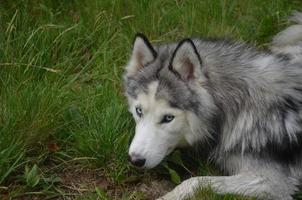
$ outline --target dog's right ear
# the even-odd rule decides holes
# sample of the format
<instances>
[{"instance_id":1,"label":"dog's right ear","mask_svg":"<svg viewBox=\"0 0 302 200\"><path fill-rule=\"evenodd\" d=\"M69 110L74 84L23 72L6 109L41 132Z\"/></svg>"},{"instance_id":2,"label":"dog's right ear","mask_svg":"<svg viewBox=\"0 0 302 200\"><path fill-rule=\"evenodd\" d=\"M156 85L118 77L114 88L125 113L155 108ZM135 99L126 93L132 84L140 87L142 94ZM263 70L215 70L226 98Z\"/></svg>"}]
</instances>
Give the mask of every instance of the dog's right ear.
<instances>
[{"instance_id":1,"label":"dog's right ear","mask_svg":"<svg viewBox=\"0 0 302 200\"><path fill-rule=\"evenodd\" d=\"M156 58L157 54L153 47L146 37L142 34L141 33L137 33L135 37L133 46L132 53L130 60L127 66L126 67L126 72L128 76L132 76L136 75L138 71L144 67L149 63L153 62Z\"/></svg>"}]
</instances>

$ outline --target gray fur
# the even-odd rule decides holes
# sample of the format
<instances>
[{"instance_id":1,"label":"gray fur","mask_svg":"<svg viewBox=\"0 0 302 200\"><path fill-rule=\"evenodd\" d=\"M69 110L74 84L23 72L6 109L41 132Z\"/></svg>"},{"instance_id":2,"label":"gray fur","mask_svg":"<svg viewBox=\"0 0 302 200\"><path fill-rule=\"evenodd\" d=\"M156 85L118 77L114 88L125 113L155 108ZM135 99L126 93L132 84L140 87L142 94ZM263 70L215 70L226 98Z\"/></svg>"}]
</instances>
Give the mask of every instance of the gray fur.
<instances>
[{"instance_id":1,"label":"gray fur","mask_svg":"<svg viewBox=\"0 0 302 200\"><path fill-rule=\"evenodd\" d=\"M171 61L178 43L162 45L153 48L157 53L156 59L142 68L134 75L125 74L125 88L127 97L135 99L139 92L148 92L148 85L153 81L159 81L156 97L168 101L171 106L194 113L197 117L199 126L193 134L204 135L215 144L209 156L230 176L224 177L197 177L187 180L161 199L182 199L190 195L199 187L204 185L204 181L209 184L219 193L234 193L258 197L264 199L292 199L292 195L296 192L302 177L302 80L302 37L297 33L302 33L302 13L295 13L293 19L298 24L290 27L277 35L273 41L272 51L261 51L252 46L241 43L222 40L192 39L201 60L201 76L189 81L185 80L174 71ZM195 140L188 144L203 142ZM201 139L205 137L196 137Z\"/></svg>"}]
</instances>

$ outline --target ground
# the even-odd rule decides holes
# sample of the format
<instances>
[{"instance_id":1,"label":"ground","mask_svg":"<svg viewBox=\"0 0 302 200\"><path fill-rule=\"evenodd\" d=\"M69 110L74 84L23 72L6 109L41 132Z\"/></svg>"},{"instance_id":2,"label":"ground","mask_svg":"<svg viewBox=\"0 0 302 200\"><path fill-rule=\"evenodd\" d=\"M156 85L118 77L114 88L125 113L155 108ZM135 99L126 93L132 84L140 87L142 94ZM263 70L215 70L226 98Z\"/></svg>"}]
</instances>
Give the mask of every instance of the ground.
<instances>
[{"instance_id":1,"label":"ground","mask_svg":"<svg viewBox=\"0 0 302 200\"><path fill-rule=\"evenodd\" d=\"M172 0L168 1L160 0L149 1L145 0L126 1L120 0L82 0L43 1L35 0L0 0L0 15L0 171L0 199L153 199L165 193L182 180L191 176L220 173L212 166L192 155L177 151L158 167L154 170L142 171L131 167L127 160L127 149L134 130L134 123L127 109L122 87L122 72L130 53L132 41L136 32L143 32L155 43L160 43L178 40L184 37L224 37L248 42L256 45L260 48L266 48L271 40L272 36L287 25L286 17L294 10L302 10L301 0L277 0L273 1L253 0L208 0L198 1ZM230 195L220 196L213 193L208 188L200 192L198 199L248 199Z\"/></svg>"}]
</instances>

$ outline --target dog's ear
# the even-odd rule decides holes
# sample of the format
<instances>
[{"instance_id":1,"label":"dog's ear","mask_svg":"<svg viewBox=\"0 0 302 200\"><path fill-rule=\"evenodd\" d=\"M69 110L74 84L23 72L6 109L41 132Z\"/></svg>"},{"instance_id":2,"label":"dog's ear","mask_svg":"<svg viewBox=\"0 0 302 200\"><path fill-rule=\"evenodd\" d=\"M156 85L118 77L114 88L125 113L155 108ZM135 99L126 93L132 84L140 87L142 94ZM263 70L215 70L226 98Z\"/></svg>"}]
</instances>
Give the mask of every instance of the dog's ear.
<instances>
[{"instance_id":1,"label":"dog's ear","mask_svg":"<svg viewBox=\"0 0 302 200\"><path fill-rule=\"evenodd\" d=\"M141 33L137 33L134 40L131 58L126 68L127 75L132 76L134 75L147 64L150 63L156 59L157 54L153 47L146 37L142 34Z\"/></svg>"},{"instance_id":2,"label":"dog's ear","mask_svg":"<svg viewBox=\"0 0 302 200\"><path fill-rule=\"evenodd\" d=\"M199 53L198 53L196 48L192 40L190 39L183 39L178 45L175 50L173 54L170 62L169 69L183 80L186 81L193 79L200 78L201 76L201 64L202 64Z\"/></svg>"}]
</instances>

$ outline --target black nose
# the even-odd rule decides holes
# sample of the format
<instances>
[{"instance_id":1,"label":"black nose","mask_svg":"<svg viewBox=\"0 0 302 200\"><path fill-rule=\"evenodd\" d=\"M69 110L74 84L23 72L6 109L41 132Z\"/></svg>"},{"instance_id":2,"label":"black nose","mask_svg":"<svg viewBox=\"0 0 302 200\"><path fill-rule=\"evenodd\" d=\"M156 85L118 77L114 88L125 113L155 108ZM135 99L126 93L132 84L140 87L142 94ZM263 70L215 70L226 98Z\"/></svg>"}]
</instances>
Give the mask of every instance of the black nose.
<instances>
[{"instance_id":1,"label":"black nose","mask_svg":"<svg viewBox=\"0 0 302 200\"><path fill-rule=\"evenodd\" d=\"M130 162L131 162L131 164L137 167L143 167L146 161L146 159L140 158L133 158L130 156L128 157Z\"/></svg>"}]
</instances>

